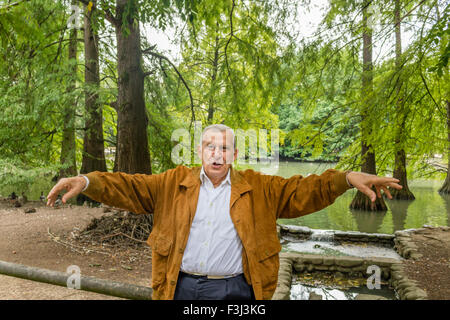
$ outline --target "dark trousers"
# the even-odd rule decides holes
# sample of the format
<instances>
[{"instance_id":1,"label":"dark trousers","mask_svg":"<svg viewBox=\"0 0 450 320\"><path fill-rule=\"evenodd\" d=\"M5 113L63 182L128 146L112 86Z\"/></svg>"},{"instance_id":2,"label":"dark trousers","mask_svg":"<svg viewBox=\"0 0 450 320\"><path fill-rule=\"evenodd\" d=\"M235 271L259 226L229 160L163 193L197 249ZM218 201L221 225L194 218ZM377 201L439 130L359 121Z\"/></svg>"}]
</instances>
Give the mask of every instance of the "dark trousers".
<instances>
[{"instance_id":1,"label":"dark trousers","mask_svg":"<svg viewBox=\"0 0 450 320\"><path fill-rule=\"evenodd\" d=\"M174 297L174 300L255 300L252 287L248 285L243 274L233 277L221 279L209 279L205 276L200 276L192 275L180 272Z\"/></svg>"}]
</instances>

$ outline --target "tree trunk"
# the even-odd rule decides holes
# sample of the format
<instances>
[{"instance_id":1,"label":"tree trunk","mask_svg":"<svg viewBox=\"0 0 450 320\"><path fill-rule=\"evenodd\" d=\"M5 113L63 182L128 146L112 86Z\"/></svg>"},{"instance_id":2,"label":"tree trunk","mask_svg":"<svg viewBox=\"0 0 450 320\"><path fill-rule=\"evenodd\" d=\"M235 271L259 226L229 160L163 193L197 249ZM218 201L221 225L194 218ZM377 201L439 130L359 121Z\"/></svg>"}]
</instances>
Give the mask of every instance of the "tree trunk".
<instances>
[{"instance_id":1,"label":"tree trunk","mask_svg":"<svg viewBox=\"0 0 450 320\"><path fill-rule=\"evenodd\" d=\"M410 200L414 200L415 198L413 194L409 189L407 181L406 162L406 153L404 147L405 139L404 130L407 116L407 112L405 109L405 105L401 96L402 79L401 76L402 61L401 57L402 53L401 36L401 15L400 0L395 0L394 19L395 28L396 50L395 49L396 57L395 61L397 77L398 77L396 92L397 96L396 116L397 118L395 130L395 159L393 177L400 180L399 183L403 188L399 190L393 188L389 188L390 193L394 199Z\"/></svg>"},{"instance_id":2,"label":"tree trunk","mask_svg":"<svg viewBox=\"0 0 450 320\"><path fill-rule=\"evenodd\" d=\"M116 12L118 23L116 27L118 66L118 132L116 152L117 152L117 170L129 173L140 173L151 174L151 166L148 139L147 126L148 122L144 98L144 74L142 66L142 57L140 45L140 37L139 22L134 19L130 10L125 11L128 0L117 0L116 5ZM126 17L123 16L128 12Z\"/></svg>"},{"instance_id":3,"label":"tree trunk","mask_svg":"<svg viewBox=\"0 0 450 320\"><path fill-rule=\"evenodd\" d=\"M208 115L207 120L208 124L212 124L213 120L214 112L215 111L214 104L215 100L214 99L216 92L216 80L218 71L219 49L219 38L218 34L219 30L219 25L217 22L216 26L216 30L217 34L215 40L215 46L214 57L212 66L211 83L210 97L209 100Z\"/></svg>"},{"instance_id":4,"label":"tree trunk","mask_svg":"<svg viewBox=\"0 0 450 320\"><path fill-rule=\"evenodd\" d=\"M95 9L87 10L85 5L84 34L85 58L85 107L86 113L82 165L80 172L85 173L93 171L107 171L104 149L103 126L102 107L99 101L98 91L100 86L99 70L98 36L93 27L93 23L92 19Z\"/></svg>"},{"instance_id":5,"label":"tree trunk","mask_svg":"<svg viewBox=\"0 0 450 320\"><path fill-rule=\"evenodd\" d=\"M75 127L76 100L73 96L73 93L76 88L77 68L77 29L73 28L70 32L70 36L68 54L69 61L71 68L70 83L67 89L67 93L70 97L66 103L63 112L63 133L60 158L60 162L63 167L59 170L59 178L67 177L77 175L76 160L76 150Z\"/></svg>"},{"instance_id":6,"label":"tree trunk","mask_svg":"<svg viewBox=\"0 0 450 320\"><path fill-rule=\"evenodd\" d=\"M368 25L368 8L370 4L370 1L366 0L364 4L363 13L363 62L362 85L362 97L364 97L362 110L361 113L362 117L361 126L362 137L361 164L361 171L371 174L376 174L376 169L375 154L371 145L367 143L365 139L371 134L369 127L365 122L367 115L371 111L373 103L373 74L372 51L372 31L371 26ZM350 206L350 209L370 211L386 211L387 207L383 199L377 197L374 203L363 193L358 191L353 200Z\"/></svg>"},{"instance_id":7,"label":"tree trunk","mask_svg":"<svg viewBox=\"0 0 450 320\"><path fill-rule=\"evenodd\" d=\"M439 190L439 193L444 194L450 194L450 101L448 100L446 101L447 109L447 123L448 143L448 156L447 154L448 160L448 166L447 175L443 185Z\"/></svg>"}]
</instances>

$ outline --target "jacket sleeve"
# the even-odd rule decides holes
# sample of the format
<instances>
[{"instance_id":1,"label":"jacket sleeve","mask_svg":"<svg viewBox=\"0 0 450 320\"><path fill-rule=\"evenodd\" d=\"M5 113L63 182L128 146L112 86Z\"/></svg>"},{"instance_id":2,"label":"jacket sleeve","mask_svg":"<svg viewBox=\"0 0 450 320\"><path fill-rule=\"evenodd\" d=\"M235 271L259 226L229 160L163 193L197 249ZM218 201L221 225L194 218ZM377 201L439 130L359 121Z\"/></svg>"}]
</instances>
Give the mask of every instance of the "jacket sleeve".
<instances>
[{"instance_id":1,"label":"jacket sleeve","mask_svg":"<svg viewBox=\"0 0 450 320\"><path fill-rule=\"evenodd\" d=\"M294 218L318 211L328 206L334 202L336 198L350 188L346 179L346 172L340 171L333 169L329 169L320 175L313 174L306 177L299 175L294 176L288 179L277 176L266 176L268 180L266 183L266 196L273 207L277 218Z\"/></svg>"},{"instance_id":2,"label":"jacket sleeve","mask_svg":"<svg viewBox=\"0 0 450 320\"><path fill-rule=\"evenodd\" d=\"M158 195L162 187L163 177L164 173L151 175L141 174L128 174L120 172L112 173L95 171L85 175L89 178L89 184L87 189L82 193L96 201L115 207L127 210L137 214L148 213L153 213Z\"/></svg>"}]
</instances>

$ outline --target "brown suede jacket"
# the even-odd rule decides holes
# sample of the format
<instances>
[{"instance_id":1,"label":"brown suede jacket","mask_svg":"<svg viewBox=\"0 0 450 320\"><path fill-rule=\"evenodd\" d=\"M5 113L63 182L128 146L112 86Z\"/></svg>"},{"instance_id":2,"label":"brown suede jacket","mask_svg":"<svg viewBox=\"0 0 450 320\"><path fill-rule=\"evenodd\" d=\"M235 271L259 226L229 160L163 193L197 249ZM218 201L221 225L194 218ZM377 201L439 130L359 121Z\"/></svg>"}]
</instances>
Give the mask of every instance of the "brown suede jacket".
<instances>
[{"instance_id":1,"label":"brown suede jacket","mask_svg":"<svg viewBox=\"0 0 450 320\"><path fill-rule=\"evenodd\" d=\"M230 215L243 245L242 258L244 274L248 283L252 285L256 299L271 299L276 288L279 265L279 253L281 248L276 229L276 219L281 218L294 218L318 211L333 203L335 199L349 189L345 172L329 169L319 176L315 175L304 177L297 175L287 179L277 176L265 175L252 170L240 171L231 168L230 178L231 184ZM125 209L138 214L154 214L154 225L147 242L152 247L152 277L153 299L173 299L184 250L186 246L198 199L201 181L199 177L201 167L188 168L182 165L162 173L153 175L98 172L92 172L86 175L89 179L90 183L84 194L93 199L111 206Z\"/></svg>"}]
</instances>

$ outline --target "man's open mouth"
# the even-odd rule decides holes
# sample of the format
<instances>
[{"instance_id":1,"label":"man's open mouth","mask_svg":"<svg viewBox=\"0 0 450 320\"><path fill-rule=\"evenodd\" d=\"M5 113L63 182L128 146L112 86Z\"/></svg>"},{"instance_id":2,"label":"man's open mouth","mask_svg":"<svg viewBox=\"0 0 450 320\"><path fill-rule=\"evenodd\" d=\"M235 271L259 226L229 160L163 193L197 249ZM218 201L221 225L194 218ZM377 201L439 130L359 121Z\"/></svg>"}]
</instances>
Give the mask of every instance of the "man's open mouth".
<instances>
[{"instance_id":1,"label":"man's open mouth","mask_svg":"<svg viewBox=\"0 0 450 320\"><path fill-rule=\"evenodd\" d=\"M214 169L218 169L222 167L220 166L223 166L223 163L214 162L211 164Z\"/></svg>"}]
</instances>

